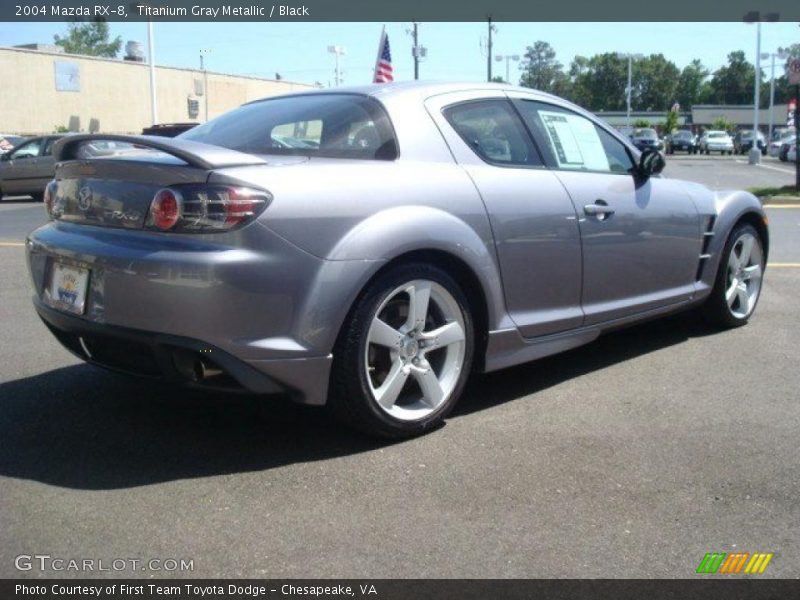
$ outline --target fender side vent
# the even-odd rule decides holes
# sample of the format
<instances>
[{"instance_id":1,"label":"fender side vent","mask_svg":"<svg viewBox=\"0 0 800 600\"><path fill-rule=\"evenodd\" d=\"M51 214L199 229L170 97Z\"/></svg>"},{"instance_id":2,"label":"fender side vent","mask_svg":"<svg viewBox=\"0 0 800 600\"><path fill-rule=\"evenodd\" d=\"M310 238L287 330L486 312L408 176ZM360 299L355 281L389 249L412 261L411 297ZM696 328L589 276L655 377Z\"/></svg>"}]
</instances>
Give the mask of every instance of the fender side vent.
<instances>
[{"instance_id":1,"label":"fender side vent","mask_svg":"<svg viewBox=\"0 0 800 600\"><path fill-rule=\"evenodd\" d=\"M696 281L700 281L702 278L705 266L712 255L708 251L710 245L715 233L713 230L716 218L713 214L707 217L703 233L703 239L701 253L699 257L698 266L696 276Z\"/></svg>"}]
</instances>

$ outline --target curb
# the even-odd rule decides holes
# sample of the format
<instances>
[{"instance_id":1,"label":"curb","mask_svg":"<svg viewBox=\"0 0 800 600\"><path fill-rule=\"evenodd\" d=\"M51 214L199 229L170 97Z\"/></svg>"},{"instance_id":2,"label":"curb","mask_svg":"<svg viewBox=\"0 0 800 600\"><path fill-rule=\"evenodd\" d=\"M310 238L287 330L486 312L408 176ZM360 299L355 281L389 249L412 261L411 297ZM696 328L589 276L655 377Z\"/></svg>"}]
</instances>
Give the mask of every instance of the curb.
<instances>
[{"instance_id":1,"label":"curb","mask_svg":"<svg viewBox=\"0 0 800 600\"><path fill-rule=\"evenodd\" d=\"M763 205L764 204L780 205L795 204L800 204L800 196L780 195L774 196L763 196L759 197Z\"/></svg>"}]
</instances>

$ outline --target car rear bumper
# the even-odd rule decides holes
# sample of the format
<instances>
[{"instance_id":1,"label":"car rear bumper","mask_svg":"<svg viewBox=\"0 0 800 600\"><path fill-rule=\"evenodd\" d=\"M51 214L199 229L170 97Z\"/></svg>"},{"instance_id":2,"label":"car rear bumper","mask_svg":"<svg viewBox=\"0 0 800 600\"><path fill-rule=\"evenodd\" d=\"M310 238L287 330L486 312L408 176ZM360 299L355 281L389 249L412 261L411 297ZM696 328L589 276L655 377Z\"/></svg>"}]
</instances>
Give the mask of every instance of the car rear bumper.
<instances>
[{"instance_id":1,"label":"car rear bumper","mask_svg":"<svg viewBox=\"0 0 800 600\"><path fill-rule=\"evenodd\" d=\"M34 302L37 312L64 346L85 360L117 370L207 387L243 390L258 393L289 392L296 400L310 404L325 404L332 347L352 298L371 267L368 261L328 261L309 255L257 223L227 235L170 235L52 222L32 232L27 241L27 256L35 293ZM84 314L74 315L55 308L49 300L49 280L55 262L90 270ZM192 378L193 370L203 376L204 370L216 376Z\"/></svg>"},{"instance_id":2,"label":"car rear bumper","mask_svg":"<svg viewBox=\"0 0 800 600\"><path fill-rule=\"evenodd\" d=\"M330 357L249 362L238 358L201 340L96 323L48 307L36 297L34 303L36 310L43 322L65 348L86 362L116 371L180 384L195 388L217 391L269 394L303 392L269 374L272 369L282 372L291 369L304 372L307 378L322 377L326 379L330 364ZM315 394L302 394L302 399L315 399Z\"/></svg>"}]
</instances>

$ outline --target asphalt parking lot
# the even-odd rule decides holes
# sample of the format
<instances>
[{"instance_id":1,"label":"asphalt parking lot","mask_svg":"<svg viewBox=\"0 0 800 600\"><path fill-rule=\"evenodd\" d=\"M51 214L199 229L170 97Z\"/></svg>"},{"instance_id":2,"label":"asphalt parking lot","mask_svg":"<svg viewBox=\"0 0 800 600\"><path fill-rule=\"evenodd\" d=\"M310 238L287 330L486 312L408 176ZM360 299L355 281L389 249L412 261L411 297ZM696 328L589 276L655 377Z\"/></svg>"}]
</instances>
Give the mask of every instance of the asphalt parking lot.
<instances>
[{"instance_id":1,"label":"asphalt parking lot","mask_svg":"<svg viewBox=\"0 0 800 600\"><path fill-rule=\"evenodd\" d=\"M0 203L0 318L3 328L0 369L0 577L82 576L75 572L17 572L13 560L20 554L42 554L69 559L166 558L194 560L192 573L121 572L127 576L258 577L691 577L706 552L772 552L776 555L762 577L798 577L800 560L800 484L797 441L800 424L797 299L800 295L800 207L769 208L773 247L758 311L748 326L719 334L691 316L679 316L611 334L584 348L475 379L446 426L420 439L391 444L366 439L331 423L322 411L274 399L192 393L116 375L80 363L58 345L33 313L21 242L26 232L44 220L42 206L21 201ZM742 164L740 157L670 157L665 176L688 178L719 189L792 183L791 167L768 159L760 168Z\"/></svg>"}]
</instances>

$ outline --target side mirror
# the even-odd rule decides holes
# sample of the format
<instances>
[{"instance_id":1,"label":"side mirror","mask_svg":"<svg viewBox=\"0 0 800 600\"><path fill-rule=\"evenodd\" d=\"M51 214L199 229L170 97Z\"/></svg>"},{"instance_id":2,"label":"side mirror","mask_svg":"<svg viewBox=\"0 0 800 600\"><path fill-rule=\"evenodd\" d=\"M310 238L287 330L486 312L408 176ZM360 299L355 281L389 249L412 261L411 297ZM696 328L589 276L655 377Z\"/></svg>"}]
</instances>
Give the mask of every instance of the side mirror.
<instances>
[{"instance_id":1,"label":"side mirror","mask_svg":"<svg viewBox=\"0 0 800 600\"><path fill-rule=\"evenodd\" d=\"M660 173L666 165L663 155L657 150L650 148L646 148L641 154L638 167L639 172L642 177L647 178L653 175Z\"/></svg>"}]
</instances>

